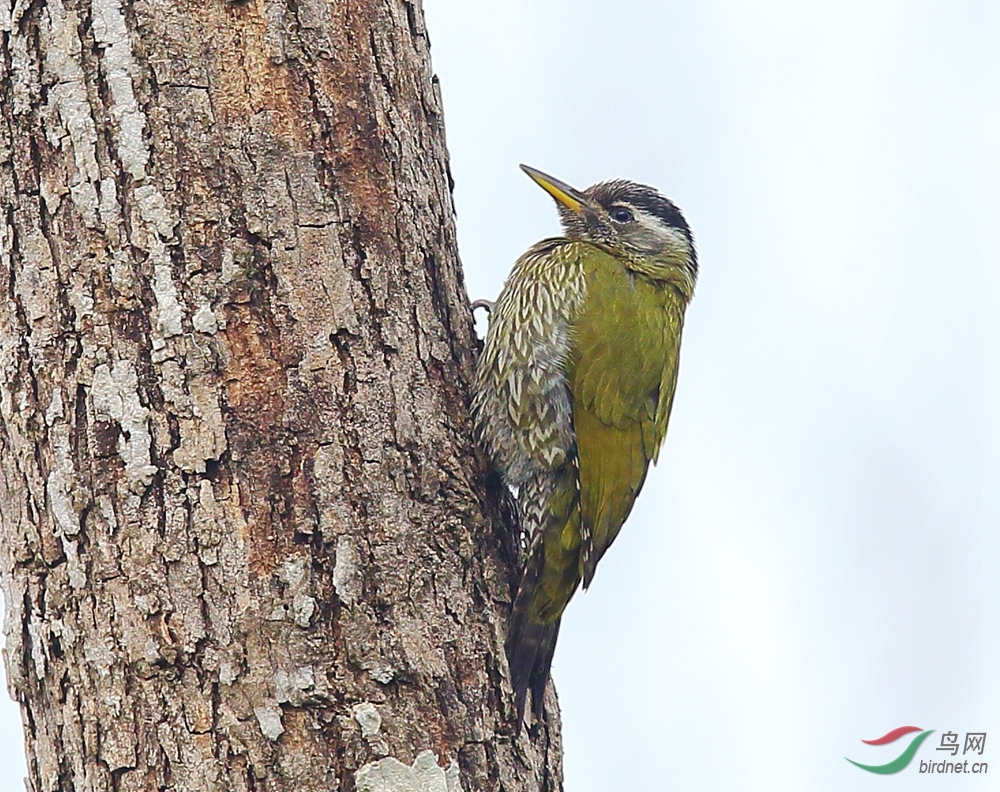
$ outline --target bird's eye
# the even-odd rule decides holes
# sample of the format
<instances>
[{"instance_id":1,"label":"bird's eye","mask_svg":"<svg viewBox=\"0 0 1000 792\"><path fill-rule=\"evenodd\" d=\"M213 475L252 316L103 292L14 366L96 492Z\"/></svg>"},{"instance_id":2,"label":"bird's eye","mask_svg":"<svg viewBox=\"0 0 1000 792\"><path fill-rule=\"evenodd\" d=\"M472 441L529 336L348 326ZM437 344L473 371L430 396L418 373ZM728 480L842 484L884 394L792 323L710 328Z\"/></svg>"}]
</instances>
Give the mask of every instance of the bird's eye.
<instances>
[{"instance_id":1,"label":"bird's eye","mask_svg":"<svg viewBox=\"0 0 1000 792\"><path fill-rule=\"evenodd\" d=\"M634 217L633 213L629 208L619 207L612 210L611 216L613 220L619 223L628 223L633 221Z\"/></svg>"}]
</instances>

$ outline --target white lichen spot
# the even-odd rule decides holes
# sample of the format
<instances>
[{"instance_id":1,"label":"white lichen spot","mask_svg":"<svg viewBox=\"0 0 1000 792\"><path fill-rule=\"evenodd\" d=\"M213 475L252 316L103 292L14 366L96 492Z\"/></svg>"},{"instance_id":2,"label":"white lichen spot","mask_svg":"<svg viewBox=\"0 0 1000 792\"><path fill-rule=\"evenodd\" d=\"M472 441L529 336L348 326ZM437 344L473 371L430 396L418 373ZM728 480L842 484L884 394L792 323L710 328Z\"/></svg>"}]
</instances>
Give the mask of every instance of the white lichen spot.
<instances>
[{"instance_id":1,"label":"white lichen spot","mask_svg":"<svg viewBox=\"0 0 1000 792\"><path fill-rule=\"evenodd\" d=\"M87 668L95 671L101 680L107 680L110 675L112 665L115 663L115 658L106 640L106 636L85 633L83 637L84 644L83 649L83 656L87 663Z\"/></svg>"},{"instance_id":2,"label":"white lichen spot","mask_svg":"<svg viewBox=\"0 0 1000 792\"><path fill-rule=\"evenodd\" d=\"M138 288L138 282L132 265L120 251L115 251L110 266L110 277L113 288L124 298L135 298Z\"/></svg>"},{"instance_id":3,"label":"white lichen spot","mask_svg":"<svg viewBox=\"0 0 1000 792\"><path fill-rule=\"evenodd\" d=\"M64 536L74 536L80 532L80 521L73 494L77 491L74 466L72 461L68 426L65 422L65 412L61 389L56 388L45 414L45 421L49 431L55 463L46 480L46 492L48 499L50 512L55 521L58 534Z\"/></svg>"},{"instance_id":4,"label":"white lichen spot","mask_svg":"<svg viewBox=\"0 0 1000 792\"><path fill-rule=\"evenodd\" d=\"M26 677L28 673L27 661L28 649L23 623L35 623L32 619L24 620L24 606L26 586L25 581L16 579L14 575L0 576L0 590L4 601L2 633L4 637L2 647L7 675L8 691L25 690L28 683Z\"/></svg>"},{"instance_id":5,"label":"white lichen spot","mask_svg":"<svg viewBox=\"0 0 1000 792\"><path fill-rule=\"evenodd\" d=\"M451 761L448 767L445 771L446 781L446 787L448 792L463 792L461 784L459 768L457 762Z\"/></svg>"},{"instance_id":6,"label":"white lichen spot","mask_svg":"<svg viewBox=\"0 0 1000 792\"><path fill-rule=\"evenodd\" d=\"M293 621L300 627L305 629L309 627L311 623L312 617L316 610L317 606L315 598L311 596L303 594L298 594L294 597L290 611Z\"/></svg>"},{"instance_id":7,"label":"white lichen spot","mask_svg":"<svg viewBox=\"0 0 1000 792\"><path fill-rule=\"evenodd\" d=\"M290 672L280 669L276 671L273 678L276 698L279 704L286 703L296 707L301 706L307 701L316 690L315 673L313 668L309 666L297 667Z\"/></svg>"},{"instance_id":8,"label":"white lichen spot","mask_svg":"<svg viewBox=\"0 0 1000 792\"><path fill-rule=\"evenodd\" d=\"M48 497L50 511L60 534L64 536L74 536L80 532L80 522L74 506L72 494L75 489L71 477L57 461L57 466L51 471L46 481L46 493Z\"/></svg>"},{"instance_id":9,"label":"white lichen spot","mask_svg":"<svg viewBox=\"0 0 1000 792\"><path fill-rule=\"evenodd\" d=\"M292 589L297 588L305 581L308 565L308 559L304 556L299 555L288 558L284 561L278 573L279 579L287 586Z\"/></svg>"},{"instance_id":10,"label":"white lichen spot","mask_svg":"<svg viewBox=\"0 0 1000 792\"><path fill-rule=\"evenodd\" d=\"M85 588L87 584L87 577L79 557L78 543L64 536L62 540L63 551L66 558L67 566L67 573L70 585L73 589L79 591Z\"/></svg>"},{"instance_id":11,"label":"white lichen spot","mask_svg":"<svg viewBox=\"0 0 1000 792\"><path fill-rule=\"evenodd\" d=\"M224 660L220 663L219 670L219 680L222 685L230 686L235 682L238 677L238 673L235 667L228 660Z\"/></svg>"},{"instance_id":12,"label":"white lichen spot","mask_svg":"<svg viewBox=\"0 0 1000 792\"><path fill-rule=\"evenodd\" d=\"M381 716L373 703L363 702L353 706L352 711L354 718L361 728L362 735L376 755L385 756L389 751L389 745L380 733L382 722Z\"/></svg>"},{"instance_id":13,"label":"white lichen spot","mask_svg":"<svg viewBox=\"0 0 1000 792\"><path fill-rule=\"evenodd\" d=\"M315 598L308 593L311 581L309 575L309 559L303 556L295 556L285 560L278 572L278 577L287 588L286 597L291 600L290 604L282 609L285 615L290 618L299 626L303 628L309 627L317 606Z\"/></svg>"},{"instance_id":14,"label":"white lichen spot","mask_svg":"<svg viewBox=\"0 0 1000 792\"><path fill-rule=\"evenodd\" d=\"M51 216L55 216L58 212L62 201L62 197L69 191L64 183L64 179L60 178L62 174L57 175L50 171L43 171L39 177L39 191L45 204L46 212Z\"/></svg>"},{"instance_id":15,"label":"white lichen spot","mask_svg":"<svg viewBox=\"0 0 1000 792\"><path fill-rule=\"evenodd\" d=\"M158 596L154 593L148 593L146 594L135 594L133 600L134 604L139 612L146 616L151 616L160 611L160 602Z\"/></svg>"},{"instance_id":16,"label":"white lichen spot","mask_svg":"<svg viewBox=\"0 0 1000 792\"><path fill-rule=\"evenodd\" d=\"M117 201L117 186L114 179L108 178L100 180L99 187L99 211L102 222L107 225L117 222L121 216L121 211Z\"/></svg>"},{"instance_id":17,"label":"white lichen spot","mask_svg":"<svg viewBox=\"0 0 1000 792\"><path fill-rule=\"evenodd\" d=\"M86 275L80 272L74 272L68 293L67 297L70 304L74 310L76 327L79 328L85 324L82 320L94 314L94 301Z\"/></svg>"},{"instance_id":18,"label":"white lichen spot","mask_svg":"<svg viewBox=\"0 0 1000 792\"><path fill-rule=\"evenodd\" d=\"M158 309L157 322L157 328L165 339L180 334L182 330L181 320L182 312L178 299L178 294L172 278L170 267L166 264L158 264L154 268L153 290Z\"/></svg>"},{"instance_id":19,"label":"white lichen spot","mask_svg":"<svg viewBox=\"0 0 1000 792\"><path fill-rule=\"evenodd\" d=\"M160 237L166 241L173 237L177 220L172 217L167 207L165 198L159 190L153 185L144 185L134 189L134 195L139 207L140 215L147 225Z\"/></svg>"},{"instance_id":20,"label":"white lichen spot","mask_svg":"<svg viewBox=\"0 0 1000 792\"><path fill-rule=\"evenodd\" d=\"M395 669L390 666L387 665L383 666L378 666L369 670L369 676L375 681L383 685L389 684L395 678Z\"/></svg>"},{"instance_id":21,"label":"white lichen spot","mask_svg":"<svg viewBox=\"0 0 1000 792\"><path fill-rule=\"evenodd\" d=\"M358 566L359 560L356 550L349 536L339 536L335 553L335 563L333 573L333 586L337 595L346 606L350 607L359 599L362 593L362 584Z\"/></svg>"},{"instance_id":22,"label":"white lichen spot","mask_svg":"<svg viewBox=\"0 0 1000 792\"><path fill-rule=\"evenodd\" d=\"M88 98L85 80L81 64L82 45L79 36L80 21L76 12L66 10L61 0L54 0L45 5L40 28L45 56L44 69L51 83L48 93L49 107L56 111L72 149L73 167L69 177L70 194L85 223L90 226L96 225L98 200L94 184L100 177L96 154L97 135ZM53 147L59 148L62 144L61 133L50 130L48 136Z\"/></svg>"},{"instance_id":23,"label":"white lichen spot","mask_svg":"<svg viewBox=\"0 0 1000 792\"><path fill-rule=\"evenodd\" d=\"M53 618L50 622L52 633L60 638L61 644L64 650L75 645L79 634L72 624L62 619Z\"/></svg>"},{"instance_id":24,"label":"white lichen spot","mask_svg":"<svg viewBox=\"0 0 1000 792\"><path fill-rule=\"evenodd\" d=\"M138 392L138 378L134 364L130 361L117 361L112 368L103 363L95 367L91 389L91 394L95 416L99 420L111 420L117 422L122 430L118 445L118 452L125 465L125 474L133 489L141 491L148 487L158 469L151 464L150 450L151 438L148 426L148 412L139 399Z\"/></svg>"},{"instance_id":25,"label":"white lichen spot","mask_svg":"<svg viewBox=\"0 0 1000 792\"><path fill-rule=\"evenodd\" d=\"M45 622L31 618L28 622L28 635L30 647L30 652L35 671L36 678L41 679L45 678L47 659L46 648L48 644Z\"/></svg>"},{"instance_id":26,"label":"white lichen spot","mask_svg":"<svg viewBox=\"0 0 1000 792\"><path fill-rule=\"evenodd\" d=\"M180 367L171 360L163 363L163 386L170 389L164 391L165 398L174 404L179 416L180 444L173 454L174 462L185 472L205 472L207 460L219 459L227 447L225 424L221 410L219 389L214 379L206 375L196 375L184 383Z\"/></svg>"},{"instance_id":27,"label":"white lichen spot","mask_svg":"<svg viewBox=\"0 0 1000 792\"><path fill-rule=\"evenodd\" d=\"M234 254L231 248L227 247L223 249L220 278L222 284L228 284L239 274L240 269L235 260Z\"/></svg>"},{"instance_id":28,"label":"white lichen spot","mask_svg":"<svg viewBox=\"0 0 1000 792\"><path fill-rule=\"evenodd\" d=\"M208 303L202 303L192 316L192 325L197 332L209 335L215 334L218 330L218 323L215 314Z\"/></svg>"},{"instance_id":29,"label":"white lichen spot","mask_svg":"<svg viewBox=\"0 0 1000 792\"><path fill-rule=\"evenodd\" d=\"M51 402L45 413L45 421L47 426L52 427L59 421L65 417L65 412L61 388L54 389Z\"/></svg>"},{"instance_id":30,"label":"white lichen spot","mask_svg":"<svg viewBox=\"0 0 1000 792\"><path fill-rule=\"evenodd\" d=\"M352 711L354 718L358 723L361 728L362 736L367 739L378 736L382 722L381 716L378 711L375 705L369 702L362 702L353 706Z\"/></svg>"},{"instance_id":31,"label":"white lichen spot","mask_svg":"<svg viewBox=\"0 0 1000 792\"><path fill-rule=\"evenodd\" d=\"M14 287L30 326L29 345L32 355L47 346L62 329L57 313L59 282L49 242L41 230L37 229L25 234L21 240L22 266L16 276Z\"/></svg>"},{"instance_id":32,"label":"white lichen spot","mask_svg":"<svg viewBox=\"0 0 1000 792\"><path fill-rule=\"evenodd\" d=\"M199 545L199 553L205 564L217 564L218 556L216 549L222 540L222 524L223 518L216 500L212 482L206 479L201 479L197 486L197 497L193 499L194 489L190 490L189 498L193 500L195 504L192 517L192 526Z\"/></svg>"},{"instance_id":33,"label":"white lichen spot","mask_svg":"<svg viewBox=\"0 0 1000 792\"><path fill-rule=\"evenodd\" d=\"M280 736L284 731L282 723L282 710L276 700L270 699L262 705L254 707L253 711L262 732L265 737L272 741L277 741Z\"/></svg>"},{"instance_id":34,"label":"white lichen spot","mask_svg":"<svg viewBox=\"0 0 1000 792\"><path fill-rule=\"evenodd\" d=\"M123 166L135 180L141 180L146 177L145 168L149 158L149 151L143 139L145 118L138 106L133 89L132 74L136 69L121 4L115 0L93 0L91 6L93 21L92 28L96 42L103 48L101 64L111 96L111 114L118 124L118 154Z\"/></svg>"},{"instance_id":35,"label":"white lichen spot","mask_svg":"<svg viewBox=\"0 0 1000 792\"><path fill-rule=\"evenodd\" d=\"M70 197L82 216L85 226L92 228L96 228L98 224L96 211L98 200L96 189L92 182L84 182L70 186Z\"/></svg>"},{"instance_id":36,"label":"white lichen spot","mask_svg":"<svg viewBox=\"0 0 1000 792\"><path fill-rule=\"evenodd\" d=\"M418 755L410 767L391 756L365 765L359 769L355 775L355 784L358 792L462 792L457 764L453 760L447 770L439 766L434 753L428 749Z\"/></svg>"}]
</instances>

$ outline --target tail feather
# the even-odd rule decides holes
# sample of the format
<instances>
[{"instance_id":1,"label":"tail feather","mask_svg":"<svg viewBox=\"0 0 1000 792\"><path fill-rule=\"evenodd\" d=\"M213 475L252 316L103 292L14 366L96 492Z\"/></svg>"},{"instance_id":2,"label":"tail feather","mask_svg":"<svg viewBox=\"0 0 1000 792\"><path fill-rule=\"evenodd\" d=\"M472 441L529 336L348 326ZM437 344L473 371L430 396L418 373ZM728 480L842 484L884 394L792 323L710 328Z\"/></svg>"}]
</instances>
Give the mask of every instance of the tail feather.
<instances>
[{"instance_id":1,"label":"tail feather","mask_svg":"<svg viewBox=\"0 0 1000 792\"><path fill-rule=\"evenodd\" d=\"M543 714L545 690L549 679L550 671L561 621L561 617L552 624L546 627L544 634L540 636L535 661L535 667L529 681L532 697L532 710L536 722L541 722ZM524 705L522 702L519 716L523 721L523 709Z\"/></svg>"},{"instance_id":2,"label":"tail feather","mask_svg":"<svg viewBox=\"0 0 1000 792\"><path fill-rule=\"evenodd\" d=\"M537 616L537 605L534 601L538 590L538 582L544 560L543 552L534 552L526 566L514 605L510 629L505 647L511 674L511 682L514 691L518 725L523 722L528 689L532 692L533 711L537 720L541 719L544 695L559 629L561 617L557 617L554 621L545 621Z\"/></svg>"},{"instance_id":3,"label":"tail feather","mask_svg":"<svg viewBox=\"0 0 1000 792\"><path fill-rule=\"evenodd\" d=\"M527 483L518 502L533 539L514 603L506 647L519 724L523 721L527 692L531 689L535 718L541 721L545 689L556 644L562 613L579 584L581 539L579 500L575 463L571 461L544 477Z\"/></svg>"}]
</instances>

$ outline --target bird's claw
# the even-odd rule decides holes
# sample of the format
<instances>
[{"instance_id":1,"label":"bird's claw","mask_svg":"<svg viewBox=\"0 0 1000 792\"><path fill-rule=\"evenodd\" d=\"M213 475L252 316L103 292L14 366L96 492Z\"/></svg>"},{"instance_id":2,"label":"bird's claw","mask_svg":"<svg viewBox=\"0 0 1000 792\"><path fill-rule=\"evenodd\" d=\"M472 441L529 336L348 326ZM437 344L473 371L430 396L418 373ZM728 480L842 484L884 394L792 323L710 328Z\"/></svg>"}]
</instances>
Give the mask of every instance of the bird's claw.
<instances>
[{"instance_id":1,"label":"bird's claw","mask_svg":"<svg viewBox=\"0 0 1000 792\"><path fill-rule=\"evenodd\" d=\"M477 299L471 303L471 309L473 314L478 307L486 310L488 314L492 313L496 302L484 299Z\"/></svg>"}]
</instances>

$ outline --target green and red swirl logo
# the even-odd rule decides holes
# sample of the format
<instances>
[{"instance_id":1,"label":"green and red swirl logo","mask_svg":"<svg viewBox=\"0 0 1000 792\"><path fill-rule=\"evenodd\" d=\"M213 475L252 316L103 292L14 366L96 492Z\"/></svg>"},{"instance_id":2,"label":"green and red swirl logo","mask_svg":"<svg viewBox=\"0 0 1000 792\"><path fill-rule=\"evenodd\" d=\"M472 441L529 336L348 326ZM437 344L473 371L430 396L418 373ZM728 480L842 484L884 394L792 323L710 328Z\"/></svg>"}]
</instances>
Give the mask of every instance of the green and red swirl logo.
<instances>
[{"instance_id":1,"label":"green and red swirl logo","mask_svg":"<svg viewBox=\"0 0 1000 792\"><path fill-rule=\"evenodd\" d=\"M933 730L922 730L918 727L912 726L902 726L891 731L878 739L861 741L869 745L879 746L892 743L904 736L916 732L920 732L894 760L882 765L868 765L860 763L845 757L850 762L858 767L867 771L879 774L891 774L899 772L907 766L924 740L931 734Z\"/></svg>"}]
</instances>

